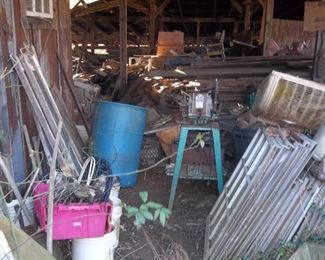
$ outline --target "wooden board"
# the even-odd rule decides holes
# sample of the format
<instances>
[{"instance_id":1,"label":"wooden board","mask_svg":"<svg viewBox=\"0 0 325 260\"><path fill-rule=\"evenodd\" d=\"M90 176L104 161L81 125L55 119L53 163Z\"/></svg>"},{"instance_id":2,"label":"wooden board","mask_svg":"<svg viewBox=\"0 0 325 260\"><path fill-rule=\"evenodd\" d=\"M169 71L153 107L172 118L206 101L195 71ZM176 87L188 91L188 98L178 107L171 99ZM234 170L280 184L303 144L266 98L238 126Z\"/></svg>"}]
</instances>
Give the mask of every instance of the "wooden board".
<instances>
[{"instance_id":1,"label":"wooden board","mask_svg":"<svg viewBox=\"0 0 325 260\"><path fill-rule=\"evenodd\" d=\"M325 30L325 2L322 2L318 1L314 2L308 1L309 2L305 2L304 25L304 31L320 31Z\"/></svg>"}]
</instances>

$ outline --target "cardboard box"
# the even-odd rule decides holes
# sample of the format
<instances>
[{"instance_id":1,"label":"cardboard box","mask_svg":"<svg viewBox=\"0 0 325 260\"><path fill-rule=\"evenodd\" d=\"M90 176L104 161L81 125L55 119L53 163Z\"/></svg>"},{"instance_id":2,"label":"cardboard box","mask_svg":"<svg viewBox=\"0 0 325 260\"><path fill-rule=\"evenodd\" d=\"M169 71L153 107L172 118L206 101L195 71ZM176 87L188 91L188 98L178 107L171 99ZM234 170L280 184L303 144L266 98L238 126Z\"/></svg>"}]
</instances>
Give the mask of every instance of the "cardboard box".
<instances>
[{"instance_id":1,"label":"cardboard box","mask_svg":"<svg viewBox=\"0 0 325 260\"><path fill-rule=\"evenodd\" d=\"M184 33L179 31L169 32L160 31L158 34L158 45L167 46L179 45L183 45L184 43Z\"/></svg>"}]
</instances>

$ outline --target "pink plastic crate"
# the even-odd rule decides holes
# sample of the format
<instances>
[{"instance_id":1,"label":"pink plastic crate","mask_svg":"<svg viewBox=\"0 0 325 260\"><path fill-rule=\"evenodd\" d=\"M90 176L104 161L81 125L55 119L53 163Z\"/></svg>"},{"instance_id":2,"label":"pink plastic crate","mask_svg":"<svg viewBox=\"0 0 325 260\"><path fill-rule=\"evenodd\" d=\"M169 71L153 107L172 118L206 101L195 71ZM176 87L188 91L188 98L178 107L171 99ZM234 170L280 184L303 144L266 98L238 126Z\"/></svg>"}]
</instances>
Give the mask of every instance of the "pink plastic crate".
<instances>
[{"instance_id":1,"label":"pink plastic crate","mask_svg":"<svg viewBox=\"0 0 325 260\"><path fill-rule=\"evenodd\" d=\"M112 208L111 203L96 203L92 204L84 203L72 203L68 204L60 204L54 205L53 220L53 240L59 240L81 238L87 238L103 236L107 228L108 218L111 217L111 212ZM34 190L34 196L37 196L34 200L34 208L37 219L38 218L41 228L46 231L47 211L47 197L48 185L41 183L36 186Z\"/></svg>"}]
</instances>

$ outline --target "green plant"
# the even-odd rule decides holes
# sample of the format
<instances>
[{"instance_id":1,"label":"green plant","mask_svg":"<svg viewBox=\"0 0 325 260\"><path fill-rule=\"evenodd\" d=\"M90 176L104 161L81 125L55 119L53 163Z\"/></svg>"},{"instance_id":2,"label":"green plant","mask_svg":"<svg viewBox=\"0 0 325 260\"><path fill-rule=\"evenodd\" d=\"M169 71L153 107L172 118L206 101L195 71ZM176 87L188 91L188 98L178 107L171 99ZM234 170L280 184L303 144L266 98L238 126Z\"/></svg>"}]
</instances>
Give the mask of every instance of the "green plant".
<instances>
[{"instance_id":1,"label":"green plant","mask_svg":"<svg viewBox=\"0 0 325 260\"><path fill-rule=\"evenodd\" d=\"M162 226L165 226L166 222L169 217L171 213L167 208L163 207L163 205L152 201L148 201L148 193L147 191L138 192L142 202L142 204L138 207L133 206L123 203L123 207L126 212L125 216L126 215L128 218L134 218L134 222L133 222L137 229L141 228L143 224L145 224L146 220L152 221L156 221L159 217L159 220Z\"/></svg>"}]
</instances>

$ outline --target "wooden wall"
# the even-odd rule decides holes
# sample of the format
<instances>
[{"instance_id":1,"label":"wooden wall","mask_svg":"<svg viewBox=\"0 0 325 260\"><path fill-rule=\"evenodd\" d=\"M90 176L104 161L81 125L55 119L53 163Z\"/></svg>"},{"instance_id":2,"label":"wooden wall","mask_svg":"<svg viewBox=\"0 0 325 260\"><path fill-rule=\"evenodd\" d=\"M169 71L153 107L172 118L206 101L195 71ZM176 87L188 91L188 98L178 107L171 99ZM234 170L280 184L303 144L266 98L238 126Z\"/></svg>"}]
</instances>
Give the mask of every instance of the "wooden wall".
<instances>
[{"instance_id":1,"label":"wooden wall","mask_svg":"<svg viewBox=\"0 0 325 260\"><path fill-rule=\"evenodd\" d=\"M57 54L59 54L64 65L67 77L72 81L72 70L71 29L70 31L71 22L69 4L69 0L53 0L54 14L52 19L31 18L26 16L25 0L0 0L0 75L6 66L10 68L11 64L8 58L10 54L19 54L20 49L27 43L34 45L41 64L42 69L50 87L58 89L67 105L70 114L73 113L74 108L71 95L61 67L59 65ZM29 102L24 92L23 88L13 88L9 86L20 84L17 75L13 72L5 80L0 82L1 89L0 92L1 96L0 103L1 112L0 131L4 133L8 138L0 146L0 152L6 151L6 155L16 162L11 165L24 164L21 153L18 160L13 158L18 154L17 150L24 151L24 139L21 133L21 128L23 124L27 125L31 136L36 135L36 130L30 108ZM23 167L15 170L13 174L25 175ZM26 168L28 173L29 160L25 155ZM6 95L3 94L6 88Z\"/></svg>"},{"instance_id":2,"label":"wooden wall","mask_svg":"<svg viewBox=\"0 0 325 260\"><path fill-rule=\"evenodd\" d=\"M275 40L280 47L287 45L289 45L289 46L294 42L298 42L303 41L310 42L311 46L308 50L308 54L313 55L314 51L316 35L315 32L307 32L303 31L303 21L288 20L280 19L272 19L272 24L271 28L270 37L271 39Z\"/></svg>"}]
</instances>

